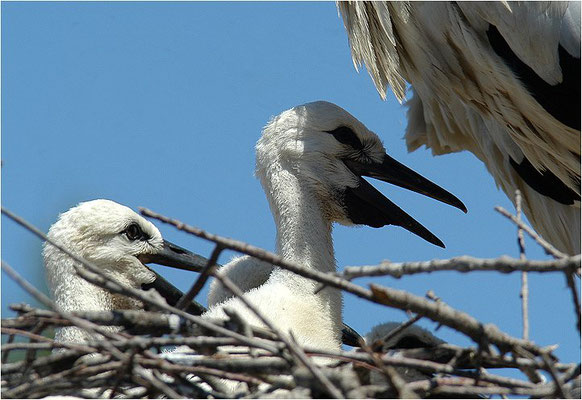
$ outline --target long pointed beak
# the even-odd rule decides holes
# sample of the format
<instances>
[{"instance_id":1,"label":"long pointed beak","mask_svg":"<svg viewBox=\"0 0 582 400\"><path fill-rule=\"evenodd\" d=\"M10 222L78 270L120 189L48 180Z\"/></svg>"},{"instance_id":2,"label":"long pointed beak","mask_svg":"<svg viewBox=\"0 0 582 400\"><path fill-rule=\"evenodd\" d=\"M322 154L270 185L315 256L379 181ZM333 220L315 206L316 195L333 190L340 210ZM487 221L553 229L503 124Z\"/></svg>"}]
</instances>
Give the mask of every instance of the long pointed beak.
<instances>
[{"instance_id":1,"label":"long pointed beak","mask_svg":"<svg viewBox=\"0 0 582 400\"><path fill-rule=\"evenodd\" d=\"M346 210L351 221L356 224L363 224L375 227L380 227L391 224L400 226L411 232L436 245L444 248L445 244L421 224L386 197L360 176L367 176L400 186L435 199L458 208L466 213L467 209L459 199L447 191L387 155L386 154L382 163L362 163L351 160L343 160L348 168L359 177L359 185L354 188L347 188L344 195Z\"/></svg>"},{"instance_id":2,"label":"long pointed beak","mask_svg":"<svg viewBox=\"0 0 582 400\"><path fill-rule=\"evenodd\" d=\"M142 284L141 288L144 290L155 289L166 301L170 306L175 306L182 297L184 293L174 286L160 275L154 271L152 271L157 276L153 282L146 284ZM185 310L187 312L194 315L202 315L207 309L196 301L192 301Z\"/></svg>"},{"instance_id":3,"label":"long pointed beak","mask_svg":"<svg viewBox=\"0 0 582 400\"><path fill-rule=\"evenodd\" d=\"M162 250L154 254L142 254L137 257L144 264L152 263L195 272L201 272L206 265L208 260L168 241L164 240Z\"/></svg>"},{"instance_id":4,"label":"long pointed beak","mask_svg":"<svg viewBox=\"0 0 582 400\"><path fill-rule=\"evenodd\" d=\"M164 240L162 250L155 254L142 254L137 257L143 264L147 264L152 263L195 272L201 272L206 265L208 260L204 257L198 255L168 241ZM155 280L150 283L141 285L143 290L154 289L171 305L175 306L184 293L179 290L153 270L156 276ZM207 310L197 302L193 301L187 306L186 311L195 315L200 315Z\"/></svg>"},{"instance_id":5,"label":"long pointed beak","mask_svg":"<svg viewBox=\"0 0 582 400\"><path fill-rule=\"evenodd\" d=\"M343 160L351 171L360 176L366 176L381 180L424 195L458 208L466 213L468 208L455 196L441 187L430 181L411 169L407 167L385 153L382 163L372 164L359 163L351 160Z\"/></svg>"}]
</instances>

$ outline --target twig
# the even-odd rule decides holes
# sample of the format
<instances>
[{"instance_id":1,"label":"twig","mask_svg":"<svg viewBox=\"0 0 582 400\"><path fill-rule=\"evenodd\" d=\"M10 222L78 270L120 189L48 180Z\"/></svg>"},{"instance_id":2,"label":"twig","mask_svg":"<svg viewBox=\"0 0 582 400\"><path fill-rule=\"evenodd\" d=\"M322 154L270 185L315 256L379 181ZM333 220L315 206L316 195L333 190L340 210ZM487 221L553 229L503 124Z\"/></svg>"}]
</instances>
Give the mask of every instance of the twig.
<instances>
[{"instance_id":1,"label":"twig","mask_svg":"<svg viewBox=\"0 0 582 400\"><path fill-rule=\"evenodd\" d=\"M474 318L463 312L454 309L442 302L433 303L418 296L413 295L404 291L383 287L375 284L371 284L372 299L376 302L404 310L409 310L424 316L434 321L450 327L470 337L478 344L482 342L484 338L489 342L496 345L502 352L513 351L522 348L534 354L540 354L543 350L531 342L520 339L514 338L502 332L494 324L488 324L484 325Z\"/></svg>"},{"instance_id":2,"label":"twig","mask_svg":"<svg viewBox=\"0 0 582 400\"><path fill-rule=\"evenodd\" d=\"M568 256L561 252L554 247L538 235L529 227L502 207L498 206L494 209L509 219L526 232L544 248L547 254L554 256L556 258L565 258ZM581 268L578 264L577 269L569 268L564 270L567 284L572 294L572 297L577 318L577 328L580 334L582 317L581 312L580 302L573 276L576 270Z\"/></svg>"},{"instance_id":3,"label":"twig","mask_svg":"<svg viewBox=\"0 0 582 400\"><path fill-rule=\"evenodd\" d=\"M539 385L534 388L508 387L490 386L470 386L465 384L457 386L442 384L438 378L435 383L428 380L408 383L408 387L416 392L421 391L429 392L432 395L443 395L446 397L452 397L465 396L471 398L477 398L481 396L504 395L514 395L531 397L536 398L549 398L555 393L555 389L554 385Z\"/></svg>"},{"instance_id":4,"label":"twig","mask_svg":"<svg viewBox=\"0 0 582 400\"><path fill-rule=\"evenodd\" d=\"M146 370L139 366L135 367L140 378L141 378L147 381L161 393L168 397L173 399L178 398L182 398L185 396L182 396L160 379L156 378L152 373Z\"/></svg>"},{"instance_id":5,"label":"twig","mask_svg":"<svg viewBox=\"0 0 582 400\"><path fill-rule=\"evenodd\" d=\"M567 396L563 386L563 382L560 378L556 370L553 365L554 364L550 358L547 353L542 353L541 356L543 361L546 365L546 369L550 374L555 383L556 388L556 392L560 398L567 398Z\"/></svg>"},{"instance_id":6,"label":"twig","mask_svg":"<svg viewBox=\"0 0 582 400\"><path fill-rule=\"evenodd\" d=\"M128 357L121 364L117 370L117 376L113 384L110 392L108 398L112 399L116 393L122 381L124 376L127 372L132 370L134 358L136 353L136 349L132 349ZM103 392L101 392L99 397L102 397Z\"/></svg>"},{"instance_id":7,"label":"twig","mask_svg":"<svg viewBox=\"0 0 582 400\"><path fill-rule=\"evenodd\" d=\"M15 333L11 333L8 338L5 345L2 345L2 351L1 349L2 354L1 359L1 363L4 364L7 362L9 356L10 350L8 347L5 351L5 346L9 346L14 343L13 342L15 337Z\"/></svg>"},{"instance_id":8,"label":"twig","mask_svg":"<svg viewBox=\"0 0 582 400\"><path fill-rule=\"evenodd\" d=\"M580 334L582 316L581 315L581 307L580 300L574 278L574 272L565 273L567 284L570 289L571 294L577 318L577 322L576 326L579 333Z\"/></svg>"},{"instance_id":9,"label":"twig","mask_svg":"<svg viewBox=\"0 0 582 400\"><path fill-rule=\"evenodd\" d=\"M189 291L180 299L176 305L176 308L183 310L186 305L190 303L203 287L208 279L214 272L217 269L218 265L216 264L219 256L223 249L221 245L216 245L213 251L204 268L195 282Z\"/></svg>"},{"instance_id":10,"label":"twig","mask_svg":"<svg viewBox=\"0 0 582 400\"><path fill-rule=\"evenodd\" d=\"M522 229L544 249L547 254L552 256L556 258L564 258L568 255L562 252L561 252L535 232L534 230L506 210L500 206L496 206L494 209L498 212L504 216L509 219L520 228Z\"/></svg>"},{"instance_id":11,"label":"twig","mask_svg":"<svg viewBox=\"0 0 582 400\"><path fill-rule=\"evenodd\" d=\"M194 366L171 363L165 360L157 358L158 359L139 359L140 364L147 368L158 368L165 372L203 374L215 376L220 378L240 381L255 384L259 384L265 380L243 375L239 372L263 372L266 370L274 373L283 372L289 365L283 360L278 359L268 360L263 359L256 363L249 365L243 362L246 360L237 360L238 364L230 363L226 367L224 360L216 362L213 366ZM230 372L225 370L229 368Z\"/></svg>"},{"instance_id":12,"label":"twig","mask_svg":"<svg viewBox=\"0 0 582 400\"><path fill-rule=\"evenodd\" d=\"M388 342L391 339L403 331L407 328L412 325L418 321L423 317L419 315L417 315L402 323L397 327L392 330L386 335L382 338L376 341L381 343L380 344ZM372 347L374 350L375 346L373 342Z\"/></svg>"},{"instance_id":13,"label":"twig","mask_svg":"<svg viewBox=\"0 0 582 400\"><path fill-rule=\"evenodd\" d=\"M64 343L60 343L56 342L52 339L39 335L18 329L2 327L1 330L3 334L18 335L24 336L29 338L33 338L39 341L47 342L57 347L65 347L83 352L93 352L97 349L86 346L76 344ZM14 343L17 344L25 344L23 343Z\"/></svg>"},{"instance_id":14,"label":"twig","mask_svg":"<svg viewBox=\"0 0 582 400\"><path fill-rule=\"evenodd\" d=\"M404 380L396 370L395 368L389 365L385 365L377 354L374 353L370 347L363 342L361 347L372 359L375 365L383 372L387 379L389 383L394 389L396 393L398 398L419 398L416 393L408 389Z\"/></svg>"},{"instance_id":15,"label":"twig","mask_svg":"<svg viewBox=\"0 0 582 400\"><path fill-rule=\"evenodd\" d=\"M543 273L569 271L580 267L580 255L554 260L521 260L505 256L492 259L483 259L466 256L455 257L450 259L413 262L392 263L388 261L384 261L375 266L351 266L345 267L342 276L350 280L361 277L389 276L400 278L405 275L443 271L454 271L464 273L475 271L492 271L504 273L508 273L521 271Z\"/></svg>"},{"instance_id":16,"label":"twig","mask_svg":"<svg viewBox=\"0 0 582 400\"><path fill-rule=\"evenodd\" d=\"M9 265L3 260L1 260L1 269L15 281L19 285L30 294L38 301L48 308L53 309L57 309L51 299L37 289L21 276Z\"/></svg>"},{"instance_id":17,"label":"twig","mask_svg":"<svg viewBox=\"0 0 582 400\"><path fill-rule=\"evenodd\" d=\"M522 323L522 338L525 340L529 340L529 294L528 277L526 271L522 271L521 276L521 288L519 294L521 301ZM517 241L521 261L526 261L525 250L525 243L523 230L518 224L517 229ZM516 188L515 194L516 216L516 221L521 222L522 210L522 201L521 192ZM536 370L525 368L521 370L532 382L537 383L542 382L541 376Z\"/></svg>"},{"instance_id":18,"label":"twig","mask_svg":"<svg viewBox=\"0 0 582 400\"><path fill-rule=\"evenodd\" d=\"M521 284L520 297L522 301L522 314L523 332L522 336L524 340L529 340L528 294L529 295L527 271L522 271L521 278ZM518 238L518 244L520 255L520 261L526 261L524 236L522 228L518 226L517 234ZM516 216L517 221L521 222L522 205L521 204L522 199L521 192L517 189L515 192Z\"/></svg>"}]
</instances>

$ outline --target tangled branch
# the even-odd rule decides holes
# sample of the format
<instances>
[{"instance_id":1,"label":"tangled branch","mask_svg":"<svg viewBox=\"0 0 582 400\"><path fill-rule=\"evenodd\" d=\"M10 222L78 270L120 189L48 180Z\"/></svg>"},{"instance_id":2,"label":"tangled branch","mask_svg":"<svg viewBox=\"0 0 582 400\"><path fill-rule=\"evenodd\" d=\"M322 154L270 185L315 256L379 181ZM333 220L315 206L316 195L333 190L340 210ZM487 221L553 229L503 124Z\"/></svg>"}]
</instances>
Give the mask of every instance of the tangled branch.
<instances>
[{"instance_id":1,"label":"tangled branch","mask_svg":"<svg viewBox=\"0 0 582 400\"><path fill-rule=\"evenodd\" d=\"M18 316L2 320L2 335L6 338L2 346L2 396L6 398L34 398L57 394L85 397L117 397L146 398L164 396L173 398L190 397L399 397L511 395L541 397L564 397L572 395L580 376L580 365L560 363L550 346L539 346L524 338L516 338L444 303L419 297L406 292L374 284L366 287L351 282L356 278L385 275L401 278L406 275L451 270L467 273L475 271L562 273L572 277L580 267L580 256L562 257L548 261L506 258L480 259L464 256L451 259L411 263L384 263L374 266L347 267L342 274L325 274L282 259L278 255L242 242L218 236L143 208L142 214L214 243L215 247L206 268L175 308L153 293L130 288L108 277L93 265L60 248L80 263L77 273L88 281L109 291L140 300L153 311L120 310L67 313L57 310L52 302L2 260L2 269L48 309L41 309L22 304L11 305ZM217 258L224 249L236 250L288 270L326 286L331 286L378 304L413 312L416 316L381 341L380 345L351 351L327 351L300 345L269 321L269 317L246 301L245 294L216 267ZM228 313L227 320L212 320L188 314L181 308L197 295L211 275L217 279L256 314L266 328L251 326L236 313ZM427 318L460 332L473 340L475 347L461 347L449 344L394 350L381 347L394 336L407 334L407 327L421 318ZM52 330L74 325L91 333L91 339L82 344L58 343L51 338ZM488 372L484 368L514 369L524 371L526 379L509 378ZM3 213L45 240L47 236L3 208ZM189 353L166 352L176 346L187 346ZM549 383L538 378L542 371L553 378ZM412 370L418 372L412 380L405 373ZM116 332L103 328L117 326Z\"/></svg>"}]
</instances>

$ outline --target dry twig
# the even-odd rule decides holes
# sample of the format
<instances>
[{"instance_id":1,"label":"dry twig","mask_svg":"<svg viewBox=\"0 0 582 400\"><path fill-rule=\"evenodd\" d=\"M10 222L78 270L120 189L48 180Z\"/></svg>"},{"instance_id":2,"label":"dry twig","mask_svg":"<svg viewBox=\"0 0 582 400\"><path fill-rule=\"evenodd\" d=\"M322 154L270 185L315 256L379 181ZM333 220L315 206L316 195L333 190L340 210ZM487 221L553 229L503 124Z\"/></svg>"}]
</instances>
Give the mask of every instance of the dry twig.
<instances>
[{"instance_id":1,"label":"dry twig","mask_svg":"<svg viewBox=\"0 0 582 400\"><path fill-rule=\"evenodd\" d=\"M451 270L466 272L477 270L559 272L572 276L571 272L580 267L580 256L548 261L535 261L507 259L482 260L465 257L421 263L398 263L367 267L349 267L343 275L324 274L284 260L277 255L236 240L223 238L148 211L141 211L212 242L216 245L205 275L193 287L188 296L194 297L209 276L214 275L271 329L253 327L233 313L230 321L215 321L193 316L176 307L172 307L149 293L129 288L103 275L88 262L70 255L79 262L78 273L91 282L113 292L138 299L154 309L149 312L132 310L66 313L54 311L54 305L3 262L2 267L16 278L19 283L44 300L49 310L42 310L24 305L13 305L18 317L2 320L2 334L9 338L2 346L2 397L41 397L58 394L82 397L117 396L137 398L165 397L210 397L315 396L354 397L456 395L474 396L485 395L550 397L571 395L573 379L580 376L580 365L559 363L550 353L551 349L540 347L529 341L512 337L443 303L430 301L409 293L375 285L368 289L350 282L356 277L383 275L403 276L407 274ZM463 348L449 344L428 348L403 349L385 354L368 352L328 351L299 345L285 332L278 331L267 316L252 307L237 287L213 267L223 249L232 249L274 264L324 285L340 289L373 302L417 313L412 321L425 317L463 333L475 341L477 348ZM96 334L83 345L56 343L46 335L46 328L57 329L66 326L76 326ZM482 367L519 369L537 372L546 371L554 378L551 383L532 382L495 375L484 371ZM160 353L164 346L187 345L198 353L186 362L173 362ZM390 377L384 385L368 385L364 375L354 375L354 370L383 371ZM395 368L416 369L433 378L405 383ZM239 394L230 392L217 378L247 383ZM11 362L8 354L31 354L29 360ZM331 363L324 367L314 365L310 357L327 358ZM312 379L304 380L296 367L304 365ZM106 326L125 327L121 333L107 333ZM56 350L52 355L42 355L40 350ZM41 231L32 232L46 240ZM489 344L495 345L500 351L496 352Z\"/></svg>"}]
</instances>

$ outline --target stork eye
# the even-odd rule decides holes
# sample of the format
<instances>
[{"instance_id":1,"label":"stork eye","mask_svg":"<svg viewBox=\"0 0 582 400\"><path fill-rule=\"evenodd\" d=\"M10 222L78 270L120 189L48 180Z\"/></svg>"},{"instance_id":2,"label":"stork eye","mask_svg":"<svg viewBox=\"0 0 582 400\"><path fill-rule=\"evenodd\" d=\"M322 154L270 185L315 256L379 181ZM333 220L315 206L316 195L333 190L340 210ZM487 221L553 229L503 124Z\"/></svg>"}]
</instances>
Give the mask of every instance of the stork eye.
<instances>
[{"instance_id":1,"label":"stork eye","mask_svg":"<svg viewBox=\"0 0 582 400\"><path fill-rule=\"evenodd\" d=\"M125 234L129 240L133 241L138 240L142 240L147 237L138 225L134 223L130 225L121 233L125 233Z\"/></svg>"},{"instance_id":2,"label":"stork eye","mask_svg":"<svg viewBox=\"0 0 582 400\"><path fill-rule=\"evenodd\" d=\"M336 140L343 144L350 146L355 149L360 150L364 147L360 140L357 136L353 130L345 126L341 126L331 131L325 131L333 135Z\"/></svg>"}]
</instances>

